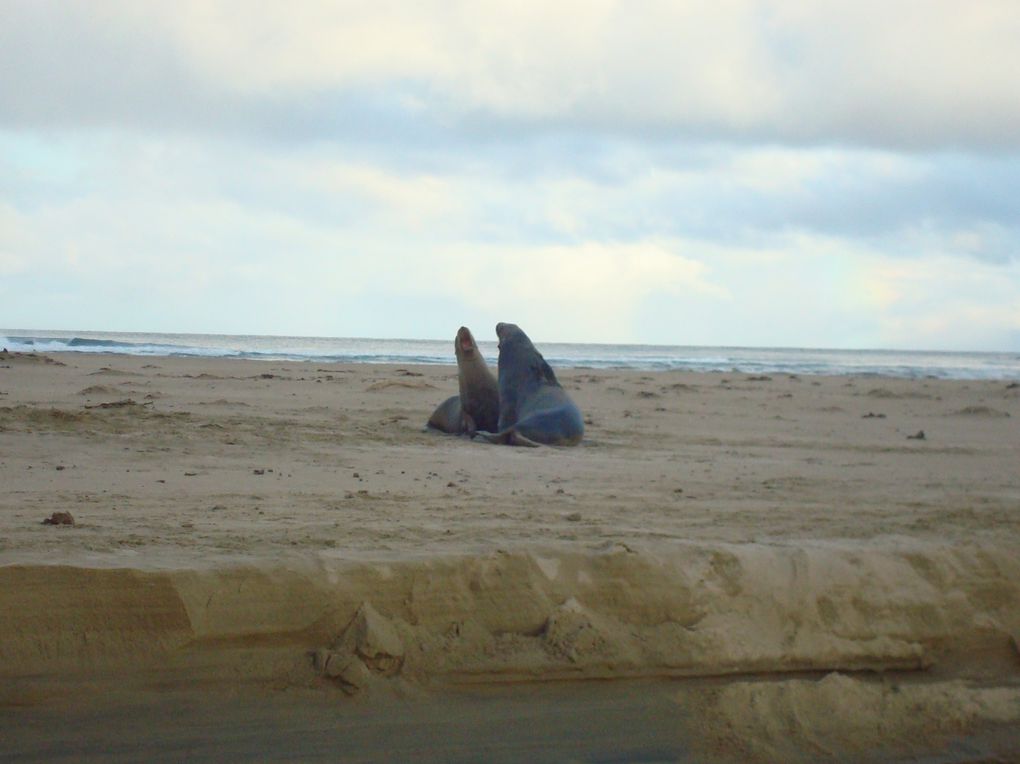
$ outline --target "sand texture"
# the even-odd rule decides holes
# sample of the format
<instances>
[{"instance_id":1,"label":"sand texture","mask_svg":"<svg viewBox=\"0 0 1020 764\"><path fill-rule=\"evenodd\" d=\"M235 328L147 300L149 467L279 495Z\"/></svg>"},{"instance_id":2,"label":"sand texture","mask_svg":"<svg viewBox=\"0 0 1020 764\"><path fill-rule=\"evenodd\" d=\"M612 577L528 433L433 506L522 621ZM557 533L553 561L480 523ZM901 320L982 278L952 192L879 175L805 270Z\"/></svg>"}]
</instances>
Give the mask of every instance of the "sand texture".
<instances>
[{"instance_id":1,"label":"sand texture","mask_svg":"<svg viewBox=\"0 0 1020 764\"><path fill-rule=\"evenodd\" d=\"M437 760L533 760L596 759L611 752L630 760L1007 760L1020 751L1020 387L1009 382L620 371L556 370L586 418L586 439L578 448L510 448L424 430L432 408L457 390L456 367L330 365L69 354L0 356L0 681L0 725L25 760L115 759L100 734L75 747L40 748L52 718L100 724L74 708L81 693L120 698L121 735L149 740L145 758L174 760L186 730L160 737L125 720L161 717L162 703L199 709L219 692L257 697L265 731L289 718L274 710L284 696L319 733L343 729L337 718L379 724L399 709L410 729L448 731L426 748L401 748L397 731L338 758L373 761L386 752ZM500 716L546 740L540 748L486 746ZM613 724L578 721L591 709L615 709L627 742L604 739ZM458 737L439 709L477 714L474 736ZM332 758L337 749L290 742L292 760ZM223 750L192 740L193 759L245 754L242 744ZM555 720L590 747L564 748L573 738Z\"/></svg>"}]
</instances>

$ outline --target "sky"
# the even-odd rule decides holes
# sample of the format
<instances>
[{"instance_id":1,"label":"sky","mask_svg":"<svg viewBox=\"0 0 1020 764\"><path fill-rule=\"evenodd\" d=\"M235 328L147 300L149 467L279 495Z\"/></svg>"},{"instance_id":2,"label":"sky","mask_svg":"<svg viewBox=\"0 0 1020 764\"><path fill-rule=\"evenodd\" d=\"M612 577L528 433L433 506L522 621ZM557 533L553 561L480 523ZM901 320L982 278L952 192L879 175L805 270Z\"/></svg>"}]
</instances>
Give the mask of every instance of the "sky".
<instances>
[{"instance_id":1,"label":"sky","mask_svg":"<svg viewBox=\"0 0 1020 764\"><path fill-rule=\"evenodd\" d=\"M450 339L463 323L488 340L497 321L517 322L536 341L710 345L1019 351L1020 331L1020 4L1013 1L781 2L610 0L326 2L0 0L0 328Z\"/></svg>"}]
</instances>

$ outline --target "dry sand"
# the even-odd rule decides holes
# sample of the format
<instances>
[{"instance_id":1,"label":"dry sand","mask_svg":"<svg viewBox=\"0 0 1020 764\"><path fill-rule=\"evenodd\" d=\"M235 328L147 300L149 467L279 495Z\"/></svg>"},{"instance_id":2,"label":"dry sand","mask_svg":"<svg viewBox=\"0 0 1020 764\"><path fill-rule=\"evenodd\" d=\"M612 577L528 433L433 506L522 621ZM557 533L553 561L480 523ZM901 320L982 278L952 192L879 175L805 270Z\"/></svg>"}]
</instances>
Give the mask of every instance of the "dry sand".
<instances>
[{"instance_id":1,"label":"dry sand","mask_svg":"<svg viewBox=\"0 0 1020 764\"><path fill-rule=\"evenodd\" d=\"M560 379L587 416L586 441L576 449L513 449L423 431L432 408L457 389L455 367L348 366L68 354L0 356L0 737L17 760L333 759L530 760L1015 760L1020 745L1020 387L1004 382L559 370ZM56 512L70 512L75 525L43 525Z\"/></svg>"}]
</instances>

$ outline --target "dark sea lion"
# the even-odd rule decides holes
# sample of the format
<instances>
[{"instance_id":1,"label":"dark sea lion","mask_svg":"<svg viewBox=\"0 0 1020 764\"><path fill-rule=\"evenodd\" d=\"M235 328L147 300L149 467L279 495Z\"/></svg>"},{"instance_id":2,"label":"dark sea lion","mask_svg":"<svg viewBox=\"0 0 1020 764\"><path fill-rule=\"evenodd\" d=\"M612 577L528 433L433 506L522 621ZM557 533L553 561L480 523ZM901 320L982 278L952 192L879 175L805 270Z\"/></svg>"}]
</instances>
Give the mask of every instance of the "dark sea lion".
<instances>
[{"instance_id":1,"label":"dark sea lion","mask_svg":"<svg viewBox=\"0 0 1020 764\"><path fill-rule=\"evenodd\" d=\"M514 324L500 323L495 327L499 342L499 412L498 431L477 433L493 443L533 446L540 444L570 446L580 442L584 432L583 418L580 411L558 382L553 371L523 331Z\"/></svg>"},{"instance_id":2,"label":"dark sea lion","mask_svg":"<svg viewBox=\"0 0 1020 764\"><path fill-rule=\"evenodd\" d=\"M493 430L497 428L499 419L499 391L497 381L487 365L469 329L462 327L458 330L454 343L458 366L459 394L451 397L438 406L428 421L428 426L447 433L472 435L478 430Z\"/></svg>"}]
</instances>

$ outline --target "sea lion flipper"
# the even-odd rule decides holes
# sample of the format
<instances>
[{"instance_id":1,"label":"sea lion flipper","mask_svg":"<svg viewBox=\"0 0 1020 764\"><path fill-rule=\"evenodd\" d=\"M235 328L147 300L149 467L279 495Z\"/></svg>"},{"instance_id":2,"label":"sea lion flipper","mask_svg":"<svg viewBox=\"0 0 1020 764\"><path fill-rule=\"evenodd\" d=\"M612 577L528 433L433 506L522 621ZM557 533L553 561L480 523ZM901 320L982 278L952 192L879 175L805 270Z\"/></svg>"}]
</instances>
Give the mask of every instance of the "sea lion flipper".
<instances>
[{"instance_id":1,"label":"sea lion flipper","mask_svg":"<svg viewBox=\"0 0 1020 764\"><path fill-rule=\"evenodd\" d=\"M473 439L479 437L490 443L498 445L503 445L509 443L509 432L505 431L495 433L482 430L477 430L472 436Z\"/></svg>"},{"instance_id":2,"label":"sea lion flipper","mask_svg":"<svg viewBox=\"0 0 1020 764\"><path fill-rule=\"evenodd\" d=\"M528 438L520 433L517 429L511 430L507 441L510 445L536 448L540 446L541 444Z\"/></svg>"},{"instance_id":3,"label":"sea lion flipper","mask_svg":"<svg viewBox=\"0 0 1020 764\"><path fill-rule=\"evenodd\" d=\"M507 445L529 447L539 447L541 444L528 438L520 433L515 426L502 431L494 433L483 431L478 431L474 434L481 437L490 443L498 445Z\"/></svg>"}]
</instances>

